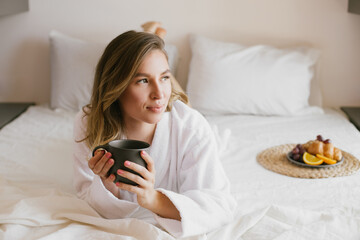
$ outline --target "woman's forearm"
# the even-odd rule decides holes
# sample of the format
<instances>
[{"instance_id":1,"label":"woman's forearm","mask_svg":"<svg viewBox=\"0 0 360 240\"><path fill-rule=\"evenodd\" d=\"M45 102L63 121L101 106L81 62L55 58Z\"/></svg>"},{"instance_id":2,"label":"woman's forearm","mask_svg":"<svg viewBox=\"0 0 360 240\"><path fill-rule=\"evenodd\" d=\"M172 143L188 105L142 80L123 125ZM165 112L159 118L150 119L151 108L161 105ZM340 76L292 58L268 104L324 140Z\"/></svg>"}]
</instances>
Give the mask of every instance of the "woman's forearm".
<instances>
[{"instance_id":1,"label":"woman's forearm","mask_svg":"<svg viewBox=\"0 0 360 240\"><path fill-rule=\"evenodd\" d=\"M155 196L156 200L155 202L149 211L150 210L155 213L161 217L166 218L173 219L181 221L181 217L179 212L177 208L175 206L170 200L167 196L158 191L157 190Z\"/></svg>"}]
</instances>

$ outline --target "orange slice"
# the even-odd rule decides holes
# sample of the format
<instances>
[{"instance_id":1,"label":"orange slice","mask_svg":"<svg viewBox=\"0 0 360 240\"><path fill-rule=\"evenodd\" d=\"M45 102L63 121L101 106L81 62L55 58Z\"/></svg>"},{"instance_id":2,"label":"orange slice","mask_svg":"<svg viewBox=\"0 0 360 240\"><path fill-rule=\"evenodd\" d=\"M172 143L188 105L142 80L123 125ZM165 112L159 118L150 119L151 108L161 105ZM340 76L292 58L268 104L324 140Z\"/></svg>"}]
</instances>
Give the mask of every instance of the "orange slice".
<instances>
[{"instance_id":1,"label":"orange slice","mask_svg":"<svg viewBox=\"0 0 360 240\"><path fill-rule=\"evenodd\" d=\"M308 153L309 152L305 152L303 155L303 160L306 164L313 165L319 165L323 163L324 162L323 159L317 158L317 157L313 155Z\"/></svg>"},{"instance_id":2,"label":"orange slice","mask_svg":"<svg viewBox=\"0 0 360 240\"><path fill-rule=\"evenodd\" d=\"M324 162L330 165L333 164L337 163L337 161L333 159L326 157L320 154L316 154L316 157L323 160Z\"/></svg>"}]
</instances>

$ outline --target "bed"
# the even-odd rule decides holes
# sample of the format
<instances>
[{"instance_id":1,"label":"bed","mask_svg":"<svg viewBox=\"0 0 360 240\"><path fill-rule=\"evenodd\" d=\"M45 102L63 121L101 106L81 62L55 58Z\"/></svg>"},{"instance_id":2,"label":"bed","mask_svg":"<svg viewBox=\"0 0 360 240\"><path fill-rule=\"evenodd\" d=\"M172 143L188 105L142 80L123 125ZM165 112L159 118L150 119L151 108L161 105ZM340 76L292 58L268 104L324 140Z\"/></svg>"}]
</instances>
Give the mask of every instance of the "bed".
<instances>
[{"instance_id":1,"label":"bed","mask_svg":"<svg viewBox=\"0 0 360 240\"><path fill-rule=\"evenodd\" d=\"M315 104L320 92L314 79L318 54L314 49L306 48L279 49L269 46L245 46L238 44L220 42L195 35L190 38L192 56L187 90L193 107L198 110L207 118L217 137L221 159L231 183L231 190L238 203L234 219L228 224L203 235L186 237L185 239L360 239L360 175L359 171L360 143L360 133L341 111L335 108L325 108ZM136 219L104 219L85 202L77 198L72 185L73 123L77 109L88 101L91 85L88 80L93 72L94 63L105 44L87 42L64 35L54 31L50 34L51 54L51 77L52 85L50 104L32 106L23 114L0 130L0 239L176 239L159 227ZM335 145L346 153L344 162L351 158L352 165L337 172L330 169L342 166L330 167L322 170L291 165L297 174L308 171L322 173L302 176L276 172L271 164L277 164L280 159L287 164L286 154L295 145L315 138L319 134L331 139ZM170 67L175 73L178 60L176 47L168 45ZM282 153L265 163L260 160L264 154L268 156L275 147ZM218 79L234 79L234 75L242 77L226 85ZM82 71L68 73L75 62ZM257 74L241 71L250 68L256 69ZM289 76L297 76L290 85ZM230 65L236 63L238 67L231 69ZM255 79L266 79L257 83ZM307 102L310 97L314 104Z\"/></svg>"}]
</instances>

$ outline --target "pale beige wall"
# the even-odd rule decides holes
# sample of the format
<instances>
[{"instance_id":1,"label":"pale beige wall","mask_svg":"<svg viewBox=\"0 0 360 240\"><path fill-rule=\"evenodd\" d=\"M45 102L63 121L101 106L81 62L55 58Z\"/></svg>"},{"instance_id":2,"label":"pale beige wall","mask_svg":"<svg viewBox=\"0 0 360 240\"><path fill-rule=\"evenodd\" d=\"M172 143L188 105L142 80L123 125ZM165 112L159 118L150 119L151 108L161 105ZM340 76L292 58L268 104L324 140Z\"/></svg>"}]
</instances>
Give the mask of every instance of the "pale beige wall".
<instances>
[{"instance_id":1,"label":"pale beige wall","mask_svg":"<svg viewBox=\"0 0 360 240\"><path fill-rule=\"evenodd\" d=\"M251 44L272 44L280 47L293 46L299 44L309 45L322 50L321 66L319 77L323 90L323 101L325 106L360 105L360 15L347 13L347 0L156 0L30 0L30 11L15 15L0 17L0 102L11 101L32 101L43 103L49 101L50 76L48 33L52 28L73 36L87 39L108 40L125 30L136 29L144 22L151 20L161 21L168 32L165 40L178 46L181 56L181 60L177 76L182 85L186 85L190 51L187 37L191 33L197 33L220 40Z\"/></svg>"}]
</instances>

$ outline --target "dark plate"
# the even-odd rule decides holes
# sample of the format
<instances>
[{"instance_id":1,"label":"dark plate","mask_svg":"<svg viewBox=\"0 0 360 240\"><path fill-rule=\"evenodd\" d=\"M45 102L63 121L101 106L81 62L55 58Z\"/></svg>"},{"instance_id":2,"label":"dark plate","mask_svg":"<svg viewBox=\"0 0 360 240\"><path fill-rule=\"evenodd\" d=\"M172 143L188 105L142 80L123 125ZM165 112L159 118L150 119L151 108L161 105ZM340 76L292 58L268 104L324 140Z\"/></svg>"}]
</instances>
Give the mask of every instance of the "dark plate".
<instances>
[{"instance_id":1,"label":"dark plate","mask_svg":"<svg viewBox=\"0 0 360 240\"><path fill-rule=\"evenodd\" d=\"M316 168L324 168L331 167L339 165L343 163L344 157L342 157L342 159L335 164L331 164L331 165L324 163L320 165L309 165L303 162L299 162L293 159L292 160L291 153L290 151L287 155L287 159L291 162L297 165L305 167Z\"/></svg>"}]
</instances>

